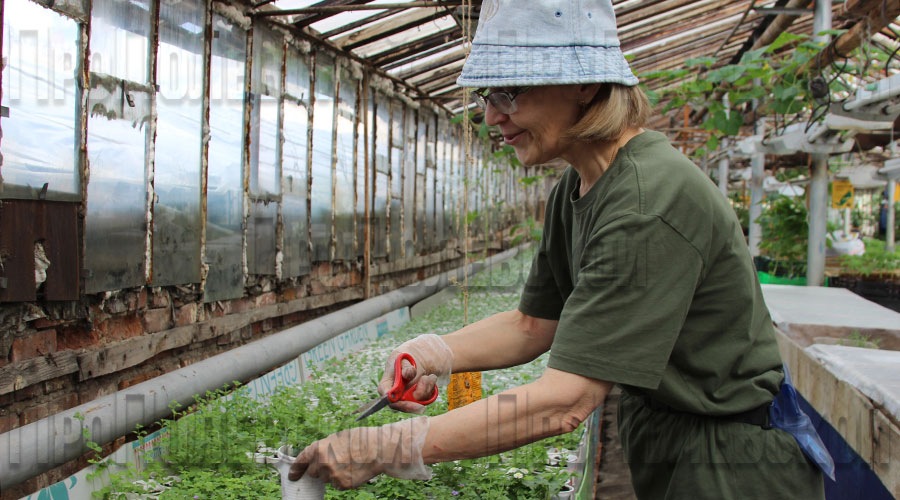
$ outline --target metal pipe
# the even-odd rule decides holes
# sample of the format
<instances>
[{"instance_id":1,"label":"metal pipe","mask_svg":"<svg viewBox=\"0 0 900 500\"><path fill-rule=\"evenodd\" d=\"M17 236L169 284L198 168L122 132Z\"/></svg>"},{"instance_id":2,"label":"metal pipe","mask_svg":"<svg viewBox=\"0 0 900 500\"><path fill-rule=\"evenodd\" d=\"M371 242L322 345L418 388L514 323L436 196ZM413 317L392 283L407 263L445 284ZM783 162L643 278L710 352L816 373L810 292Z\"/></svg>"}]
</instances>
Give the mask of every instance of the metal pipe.
<instances>
[{"instance_id":1,"label":"metal pipe","mask_svg":"<svg viewBox=\"0 0 900 500\"><path fill-rule=\"evenodd\" d=\"M89 451L82 437L82 428L86 425L90 429L91 440L101 445L134 431L137 425L149 426L161 419L172 416L170 405L173 401L182 406L193 404L195 395L219 389L238 380L248 380L296 358L322 342L395 309L413 304L450 285L450 278L461 280L465 276L513 257L519 253L519 247L491 256L482 263L474 263L358 303L254 342L204 360L10 431L0 434L0 483L6 489L76 458ZM74 417L77 412L85 418L82 422Z\"/></svg>"},{"instance_id":2,"label":"metal pipe","mask_svg":"<svg viewBox=\"0 0 900 500\"><path fill-rule=\"evenodd\" d=\"M812 173L809 188L809 221L807 275L807 286L822 286L824 282L825 254L827 223L828 170L828 154L813 154ZM829 44L831 35L819 35L820 32L832 29L832 9L831 0L816 0L813 34L813 41Z\"/></svg>"},{"instance_id":3,"label":"metal pipe","mask_svg":"<svg viewBox=\"0 0 900 500\"><path fill-rule=\"evenodd\" d=\"M807 286L822 286L824 282L827 206L828 186L828 154L816 153L813 157L812 174L809 189L809 222L807 276Z\"/></svg>"},{"instance_id":4,"label":"metal pipe","mask_svg":"<svg viewBox=\"0 0 900 500\"><path fill-rule=\"evenodd\" d=\"M815 0L814 22L813 33L813 42L823 42L826 46L831 40L831 35L826 34L820 36L819 33L832 29L832 0Z\"/></svg>"}]
</instances>

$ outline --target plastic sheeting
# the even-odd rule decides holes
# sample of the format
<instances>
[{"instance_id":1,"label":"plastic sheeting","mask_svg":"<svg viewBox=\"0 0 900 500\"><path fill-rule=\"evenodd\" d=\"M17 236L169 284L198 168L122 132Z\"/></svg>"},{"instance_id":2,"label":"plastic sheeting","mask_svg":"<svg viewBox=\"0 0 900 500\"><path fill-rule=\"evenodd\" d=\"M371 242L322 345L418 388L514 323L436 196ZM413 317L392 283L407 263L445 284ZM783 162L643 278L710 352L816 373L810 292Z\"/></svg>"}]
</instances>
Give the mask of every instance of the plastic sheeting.
<instances>
[{"instance_id":1,"label":"plastic sheeting","mask_svg":"<svg viewBox=\"0 0 900 500\"><path fill-rule=\"evenodd\" d=\"M308 194L308 129L310 72L307 55L289 49L286 59L285 93L283 106L282 180L283 259L282 277L295 277L308 273L310 269L308 212L307 204Z\"/></svg>"},{"instance_id":2,"label":"plastic sheeting","mask_svg":"<svg viewBox=\"0 0 900 500\"><path fill-rule=\"evenodd\" d=\"M403 215L402 236L403 246L402 253L404 258L411 258L415 253L414 243L415 235L414 217L415 197L416 161L416 114L414 110L407 108L405 121L404 136L403 189Z\"/></svg>"},{"instance_id":3,"label":"plastic sheeting","mask_svg":"<svg viewBox=\"0 0 900 500\"><path fill-rule=\"evenodd\" d=\"M391 117L390 102L384 95L376 92L375 97L375 137L374 141L375 147L374 151L375 165L375 184L373 210L372 245L372 257L377 258L387 257L388 224L387 224L389 196L389 181L390 173L389 154L390 122Z\"/></svg>"},{"instance_id":4,"label":"plastic sheeting","mask_svg":"<svg viewBox=\"0 0 900 500\"><path fill-rule=\"evenodd\" d=\"M334 117L335 105L335 62L333 57L318 51L315 55L315 89L313 135L311 206L312 242L313 246L312 261L331 261L332 214L332 177Z\"/></svg>"},{"instance_id":5,"label":"plastic sheeting","mask_svg":"<svg viewBox=\"0 0 900 500\"><path fill-rule=\"evenodd\" d=\"M253 201L250 207L250 213L247 225L247 250L248 270L250 274L265 275L275 275L276 239L276 228L278 208L278 204L273 202Z\"/></svg>"},{"instance_id":6,"label":"plastic sheeting","mask_svg":"<svg viewBox=\"0 0 900 500\"><path fill-rule=\"evenodd\" d=\"M366 155L366 142L368 142L368 153L370 158L373 145L371 139L371 132L374 121L374 105L372 92L370 88L361 87L367 96L360 95L360 108L365 104L366 108L365 113L368 117L369 137L366 136L365 130L364 117L360 116L357 126L359 151L356 160L356 227L357 255L363 256L365 247L365 228L366 224L365 213L366 191L365 193L366 180L369 175L371 165Z\"/></svg>"},{"instance_id":7,"label":"plastic sheeting","mask_svg":"<svg viewBox=\"0 0 900 500\"><path fill-rule=\"evenodd\" d=\"M135 0L126 2L114 0L95 0L92 7L90 50L91 54L90 67L92 72L102 73L118 78L146 84L149 80L148 64L149 40L151 24L150 0Z\"/></svg>"},{"instance_id":8,"label":"plastic sheeting","mask_svg":"<svg viewBox=\"0 0 900 500\"><path fill-rule=\"evenodd\" d=\"M89 109L87 145L91 176L87 191L88 200L85 223L85 289L87 293L119 289L145 284L146 211L145 148L150 110L150 96L142 91L122 85L121 81L92 74L88 102Z\"/></svg>"},{"instance_id":9,"label":"plastic sheeting","mask_svg":"<svg viewBox=\"0 0 900 500\"><path fill-rule=\"evenodd\" d=\"M175 4L163 3L160 8L157 84L159 88L157 99L157 123L155 144L153 229L152 284L158 286L200 282L200 181L202 133L201 124L203 88L203 45L204 3L199 0L184 0Z\"/></svg>"},{"instance_id":10,"label":"plastic sheeting","mask_svg":"<svg viewBox=\"0 0 900 500\"><path fill-rule=\"evenodd\" d=\"M354 170L355 164L354 121L356 117L357 81L347 78L345 74L340 81L337 126L337 157L335 175L334 193L335 245L335 259L349 261L355 259L354 224Z\"/></svg>"},{"instance_id":11,"label":"plastic sheeting","mask_svg":"<svg viewBox=\"0 0 900 500\"><path fill-rule=\"evenodd\" d=\"M900 418L900 351L882 350L836 345L814 344L805 350L816 359L837 378L850 384L888 412L893 419Z\"/></svg>"},{"instance_id":12,"label":"plastic sheeting","mask_svg":"<svg viewBox=\"0 0 900 500\"><path fill-rule=\"evenodd\" d=\"M257 195L272 194L280 194L279 187L280 165L278 155L278 117L281 93L281 68L283 52L283 43L280 37L266 29L256 25L254 32L252 80L251 87L250 167L250 192Z\"/></svg>"},{"instance_id":13,"label":"plastic sheeting","mask_svg":"<svg viewBox=\"0 0 900 500\"><path fill-rule=\"evenodd\" d=\"M0 117L0 127L2 131L3 181L0 185L0 198L37 198L46 183L47 188L44 199L81 201L80 170L77 166L76 147L77 102L78 98L75 82L78 59L78 24L28 0L4 0L2 53L5 61L2 71L2 106L9 110L9 117Z\"/></svg>"},{"instance_id":14,"label":"plastic sheeting","mask_svg":"<svg viewBox=\"0 0 900 500\"><path fill-rule=\"evenodd\" d=\"M242 166L244 135L244 121L243 104L247 32L218 14L212 14L212 25L214 32L210 69L210 102L209 117L210 137L208 149L206 236L206 261L208 269L204 291L204 301L208 302L241 297L243 293L243 236L242 232L243 190Z\"/></svg>"}]
</instances>

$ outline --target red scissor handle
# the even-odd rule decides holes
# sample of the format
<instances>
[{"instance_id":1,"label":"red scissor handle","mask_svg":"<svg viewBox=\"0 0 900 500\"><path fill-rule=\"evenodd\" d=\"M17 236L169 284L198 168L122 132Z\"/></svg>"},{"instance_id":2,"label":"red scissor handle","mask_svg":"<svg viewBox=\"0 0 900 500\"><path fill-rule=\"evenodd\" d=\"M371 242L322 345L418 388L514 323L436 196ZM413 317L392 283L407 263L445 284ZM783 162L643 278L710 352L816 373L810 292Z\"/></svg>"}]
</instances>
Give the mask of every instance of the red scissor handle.
<instances>
[{"instance_id":1,"label":"red scissor handle","mask_svg":"<svg viewBox=\"0 0 900 500\"><path fill-rule=\"evenodd\" d=\"M388 393L387 397L391 403L395 403L399 401L411 401L423 405L427 405L435 401L438 396L438 389L436 385L429 399L421 401L414 398L413 393L417 387L417 383L407 388L405 382L402 377L402 361L407 360L414 368L418 368L411 354L407 353L403 353L398 355L395 361L395 371L394 384Z\"/></svg>"}]
</instances>

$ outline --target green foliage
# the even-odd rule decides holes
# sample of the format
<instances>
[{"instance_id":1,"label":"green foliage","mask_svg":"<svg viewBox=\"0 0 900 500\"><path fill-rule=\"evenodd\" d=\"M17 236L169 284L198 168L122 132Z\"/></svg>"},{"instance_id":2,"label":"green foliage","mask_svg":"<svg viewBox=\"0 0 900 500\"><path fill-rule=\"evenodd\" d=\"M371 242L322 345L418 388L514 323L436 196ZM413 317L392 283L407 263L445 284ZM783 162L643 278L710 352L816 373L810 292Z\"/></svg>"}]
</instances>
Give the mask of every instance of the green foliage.
<instances>
[{"instance_id":1,"label":"green foliage","mask_svg":"<svg viewBox=\"0 0 900 500\"><path fill-rule=\"evenodd\" d=\"M729 199L742 228L746 234L749 229L749 208L745 202L741 193L736 191L729 192Z\"/></svg>"},{"instance_id":2,"label":"green foliage","mask_svg":"<svg viewBox=\"0 0 900 500\"><path fill-rule=\"evenodd\" d=\"M866 250L864 255L842 255L840 261L842 271L863 276L869 276L890 273L900 269L900 249L893 252L887 252L885 246L885 242L875 239L864 239Z\"/></svg>"},{"instance_id":3,"label":"green foliage","mask_svg":"<svg viewBox=\"0 0 900 500\"><path fill-rule=\"evenodd\" d=\"M513 239L511 243L512 246L518 246L522 241L535 242L540 242L543 234L543 226L535 221L533 217L529 216L525 222L515 225L510 228L509 235L516 235Z\"/></svg>"},{"instance_id":4,"label":"green foliage","mask_svg":"<svg viewBox=\"0 0 900 500\"><path fill-rule=\"evenodd\" d=\"M470 293L469 314L473 321L517 306L520 290L531 264L532 252L524 252L509 263L488 269L472 278L466 291L460 291L453 300L418 317L344 360L335 361L313 370L312 378L299 385L279 388L264 401L255 401L248 390L236 383L236 390L208 392L185 411L173 408L173 418L162 421L168 432L160 440L165 452L160 458L145 457L147 464L140 473L133 468L108 474L112 482L95 496L105 499L136 498L145 491L135 479L170 478L169 488L157 496L161 500L188 499L276 499L281 497L279 475L271 466L257 464L246 455L263 447L277 448L286 443L299 449L334 432L361 425L379 425L404 420L409 415L383 410L357 423L353 411L376 396L375 383L380 377L386 355L398 344L421 333L446 333L460 327L463 310L463 293ZM334 500L385 499L414 500L462 498L517 500L550 499L573 474L560 467L548 467L547 449L551 447L574 450L582 438L583 427L575 432L551 438L498 455L433 465L434 477L429 481L408 481L379 476L356 490L340 491L328 487L325 498ZM486 396L535 380L546 370L547 354L530 363L517 367L483 373L482 388ZM427 407L426 415L437 415L447 410L443 390L438 402Z\"/></svg>"},{"instance_id":5,"label":"green foliage","mask_svg":"<svg viewBox=\"0 0 900 500\"><path fill-rule=\"evenodd\" d=\"M859 331L854 329L852 333L847 338L840 340L840 345L842 345L854 347L879 349L879 345L880 339L871 338L870 336L860 334Z\"/></svg>"},{"instance_id":6,"label":"green foliage","mask_svg":"<svg viewBox=\"0 0 900 500\"><path fill-rule=\"evenodd\" d=\"M775 198L769 200L761 215L756 221L761 225L762 233L762 240L759 246L762 253L774 260L775 268L771 271L774 275L778 268L784 267L790 277L805 272L805 264L808 248L808 210L803 202L790 197L780 195Z\"/></svg>"},{"instance_id":7,"label":"green foliage","mask_svg":"<svg viewBox=\"0 0 900 500\"><path fill-rule=\"evenodd\" d=\"M711 141L704 149L704 153L717 147L719 138L738 135L744 119L738 107L755 99L758 103L757 114L793 114L809 109L814 102L807 88L810 75L801 71L806 63L822 49L821 45L809 41L807 36L784 32L768 46L745 52L738 63L714 67L716 59L712 57L689 58L685 62L684 67L647 73L640 75L643 80L660 79L666 82L679 82L648 95L654 105L665 100L664 112L687 105L694 109L707 109L710 114L701 127L712 132ZM718 98L722 92L728 96L729 110ZM789 45L795 45L792 51L779 50ZM758 79L761 84L753 82Z\"/></svg>"}]
</instances>

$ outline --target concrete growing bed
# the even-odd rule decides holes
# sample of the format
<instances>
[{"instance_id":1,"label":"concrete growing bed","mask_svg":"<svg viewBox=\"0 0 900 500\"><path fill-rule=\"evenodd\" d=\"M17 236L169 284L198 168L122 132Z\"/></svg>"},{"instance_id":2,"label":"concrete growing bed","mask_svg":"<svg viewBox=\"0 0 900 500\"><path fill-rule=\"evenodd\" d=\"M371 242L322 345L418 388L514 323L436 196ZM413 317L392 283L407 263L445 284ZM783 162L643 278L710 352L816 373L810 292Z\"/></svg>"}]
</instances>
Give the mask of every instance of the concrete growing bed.
<instances>
[{"instance_id":1,"label":"concrete growing bed","mask_svg":"<svg viewBox=\"0 0 900 500\"><path fill-rule=\"evenodd\" d=\"M264 398L255 397L255 390L248 386L229 393L208 393L178 419L163 422L164 431L153 436L158 442L138 464L101 466L95 477L95 497L104 498L272 499L280 497L279 477L275 469L255 463L252 454L263 448L276 449L284 445L300 447L336 431L360 425L378 425L409 418L397 412L383 411L358 424L352 411L376 396L375 387L388 352L402 341L423 333L445 334L463 326L462 292L457 291L445 302L387 334L381 335L364 349L338 361L319 363L308 357L302 369L304 379L301 384L283 385ZM397 480L381 475L357 490L341 492L328 487L326 499L443 499L450 498L507 499L576 498L585 466L594 462L589 452L592 433L585 433L583 425L579 430L498 455L478 459L434 465L434 478L426 482ZM469 281L469 320L476 321L493 313L515 308L531 262L531 252L525 252L514 259L483 272ZM534 380L543 373L547 359L547 355L520 367L483 373L482 389L487 396ZM433 415L446 411L446 396L443 390L438 401L428 407L426 414Z\"/></svg>"}]
</instances>

